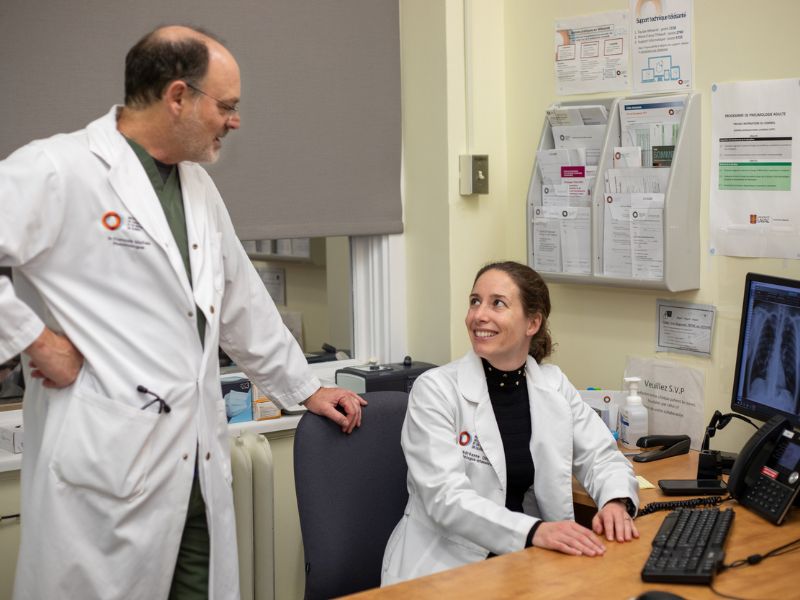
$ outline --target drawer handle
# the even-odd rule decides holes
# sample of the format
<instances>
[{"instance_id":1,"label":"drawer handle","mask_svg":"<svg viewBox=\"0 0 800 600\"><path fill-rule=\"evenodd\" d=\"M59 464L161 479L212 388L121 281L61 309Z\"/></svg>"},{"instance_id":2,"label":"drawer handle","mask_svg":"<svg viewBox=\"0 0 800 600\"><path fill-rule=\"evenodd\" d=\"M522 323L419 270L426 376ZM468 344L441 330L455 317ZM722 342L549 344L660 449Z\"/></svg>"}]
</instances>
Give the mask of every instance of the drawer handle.
<instances>
[{"instance_id":1,"label":"drawer handle","mask_svg":"<svg viewBox=\"0 0 800 600\"><path fill-rule=\"evenodd\" d=\"M16 514L4 515L0 516L0 523L1 523L6 520L19 519L20 519L20 514L18 513Z\"/></svg>"}]
</instances>

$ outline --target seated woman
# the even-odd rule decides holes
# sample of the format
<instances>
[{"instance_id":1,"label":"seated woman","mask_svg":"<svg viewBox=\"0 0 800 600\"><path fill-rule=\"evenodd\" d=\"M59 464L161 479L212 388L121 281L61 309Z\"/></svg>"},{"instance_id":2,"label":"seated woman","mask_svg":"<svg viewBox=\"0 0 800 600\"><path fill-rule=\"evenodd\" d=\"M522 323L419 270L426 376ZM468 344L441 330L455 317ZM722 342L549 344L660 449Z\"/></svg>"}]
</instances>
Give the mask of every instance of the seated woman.
<instances>
[{"instance_id":1,"label":"seated woman","mask_svg":"<svg viewBox=\"0 0 800 600\"><path fill-rule=\"evenodd\" d=\"M517 262L487 264L476 276L465 321L473 350L461 359L424 373L414 383L402 432L402 444L408 466L409 500L403 517L388 541L383 561L382 586L474 562L492 556L535 546L574 555L599 556L606 550L598 534L621 543L639 535L632 521L638 502L638 485L629 462L623 457L606 425L585 402L557 366L539 364L550 354L552 346L547 321L550 311L549 292L539 273ZM590 530L574 522L572 483L573 474L600 508Z\"/></svg>"}]
</instances>

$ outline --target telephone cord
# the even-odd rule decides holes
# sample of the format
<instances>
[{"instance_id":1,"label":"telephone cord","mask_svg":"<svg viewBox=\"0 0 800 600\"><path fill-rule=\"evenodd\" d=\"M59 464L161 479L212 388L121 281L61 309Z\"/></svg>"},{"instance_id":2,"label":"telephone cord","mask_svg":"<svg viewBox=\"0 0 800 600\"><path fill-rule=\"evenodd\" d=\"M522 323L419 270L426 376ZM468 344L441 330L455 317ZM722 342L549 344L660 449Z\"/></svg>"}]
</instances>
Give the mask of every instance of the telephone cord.
<instances>
[{"instance_id":1,"label":"telephone cord","mask_svg":"<svg viewBox=\"0 0 800 600\"><path fill-rule=\"evenodd\" d=\"M678 508L690 508L702 506L713 506L718 505L732 498L728 495L724 496L716 496L700 497L691 499L674 501L649 503L639 510L636 517L644 516L659 511L666 510L670 510Z\"/></svg>"}]
</instances>

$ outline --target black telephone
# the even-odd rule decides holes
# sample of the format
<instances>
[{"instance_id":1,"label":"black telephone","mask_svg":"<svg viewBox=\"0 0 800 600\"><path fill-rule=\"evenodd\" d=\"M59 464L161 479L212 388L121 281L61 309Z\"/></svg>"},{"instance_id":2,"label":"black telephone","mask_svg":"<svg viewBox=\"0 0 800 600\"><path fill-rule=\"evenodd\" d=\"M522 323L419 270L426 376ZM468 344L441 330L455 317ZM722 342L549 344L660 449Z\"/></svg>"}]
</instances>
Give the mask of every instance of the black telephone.
<instances>
[{"instance_id":1,"label":"black telephone","mask_svg":"<svg viewBox=\"0 0 800 600\"><path fill-rule=\"evenodd\" d=\"M728 489L732 497L770 522L780 525L797 497L800 486L800 433L795 432L790 422L783 417L774 416L762 426L744 446L732 468L728 484Z\"/></svg>"}]
</instances>

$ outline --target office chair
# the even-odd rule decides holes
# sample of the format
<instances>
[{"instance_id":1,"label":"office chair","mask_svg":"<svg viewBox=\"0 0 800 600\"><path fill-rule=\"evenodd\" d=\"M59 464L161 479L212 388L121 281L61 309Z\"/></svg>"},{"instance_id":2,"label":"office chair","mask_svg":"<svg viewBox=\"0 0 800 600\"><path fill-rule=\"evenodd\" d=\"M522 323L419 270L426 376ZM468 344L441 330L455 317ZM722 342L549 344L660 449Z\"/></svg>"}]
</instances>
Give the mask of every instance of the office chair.
<instances>
[{"instance_id":1,"label":"office chair","mask_svg":"<svg viewBox=\"0 0 800 600\"><path fill-rule=\"evenodd\" d=\"M328 599L379 586L384 548L393 529L401 518L408 498L406 483L407 467L400 443L400 434L406 410L408 393L396 391L381 391L362 394L369 404L362 409L362 426L349 435L343 434L338 426L326 418L310 413L304 414L297 427L294 445L295 482L305 560L306 579L305 600Z\"/></svg>"}]
</instances>

